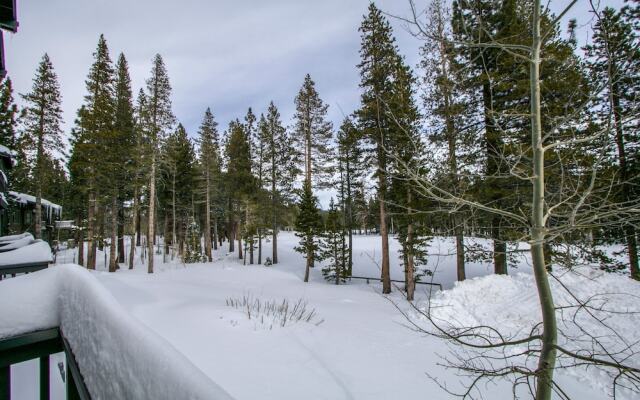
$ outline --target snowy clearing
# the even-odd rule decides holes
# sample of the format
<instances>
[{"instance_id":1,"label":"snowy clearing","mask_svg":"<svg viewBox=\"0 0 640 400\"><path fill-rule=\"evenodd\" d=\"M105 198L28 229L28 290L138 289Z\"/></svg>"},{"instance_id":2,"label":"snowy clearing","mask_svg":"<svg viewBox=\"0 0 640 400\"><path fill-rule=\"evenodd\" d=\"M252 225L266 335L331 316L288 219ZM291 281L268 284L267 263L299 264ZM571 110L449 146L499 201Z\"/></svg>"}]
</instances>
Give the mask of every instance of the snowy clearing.
<instances>
[{"instance_id":1,"label":"snowy clearing","mask_svg":"<svg viewBox=\"0 0 640 400\"><path fill-rule=\"evenodd\" d=\"M162 263L162 255L156 255L156 273L150 276L137 256L138 267L130 271L124 266L115 273L104 272L103 254L99 251L97 272L92 274L113 297L100 294L98 300L109 303L114 299L122 306L115 331L106 320L83 305L82 298L92 296L92 286L74 291L62 304L78 305L66 315L83 315L81 319L67 321L83 341L113 347L121 346L136 355L139 340L128 339L129 324L141 321L145 328L136 328L135 338L149 329L160 336L214 382L236 399L383 399L417 395L437 399L451 399L428 375L446 382L453 389L462 387L456 372L438 365L449 350L445 341L413 331L399 310L411 311L397 287L389 298L380 295L380 285L357 280L340 287L324 281L319 266L313 269L310 283L303 283L304 263L302 257L291 250L298 238L284 231L279 238L279 264L271 267L242 265L236 254L226 255L226 245L215 253L214 262L205 264ZM453 289L435 295L436 304L447 305L448 313L440 316L471 323L497 322L509 333L525 329L537 321L538 307L525 252L515 277L489 276L455 284L455 255L440 257L433 280ZM229 299L240 299L244 296L277 304L287 299L291 306L300 300L306 302L307 311L314 310L318 323L301 322L282 327L275 324L267 328L261 320L248 317L246 310L228 305ZM560 369L558 379L575 399L599 399L608 395L605 378L593 372L583 376L581 372ZM354 236L354 275L378 277L379 236ZM581 279L567 279L568 284L582 286L584 292L607 291L619 286L620 291L637 289L639 284L622 276L607 274L601 279L592 279L588 285ZM482 388L485 399L512 399L510 382L498 381ZM638 340L637 319L630 318L616 326L632 340ZM470 262L467 274L478 277L492 273L491 266ZM453 241L439 237L431 248L432 253L447 254ZM392 256L392 277L400 279L402 275L396 255L397 241L391 243ZM76 248L58 253L57 262L64 263L77 259ZM424 304L432 287L420 285L418 304ZM0 283L3 295L8 284L18 287L20 278ZM51 269L27 277L43 279L57 269ZM133 375L147 374L138 368L130 370ZM270 256L270 243L265 243L265 255ZM3 326L9 322L8 318L0 321ZM73 282L65 284L69 291Z\"/></svg>"}]
</instances>

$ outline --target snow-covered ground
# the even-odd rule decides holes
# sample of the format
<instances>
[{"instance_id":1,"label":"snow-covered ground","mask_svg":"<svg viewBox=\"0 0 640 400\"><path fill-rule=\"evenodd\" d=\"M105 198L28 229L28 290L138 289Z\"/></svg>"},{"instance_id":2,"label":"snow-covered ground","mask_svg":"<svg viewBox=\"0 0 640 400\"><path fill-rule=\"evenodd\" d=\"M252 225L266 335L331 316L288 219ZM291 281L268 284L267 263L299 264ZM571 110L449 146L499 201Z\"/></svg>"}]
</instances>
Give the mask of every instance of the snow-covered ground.
<instances>
[{"instance_id":1,"label":"snow-covered ground","mask_svg":"<svg viewBox=\"0 0 640 400\"><path fill-rule=\"evenodd\" d=\"M304 259L292 250L297 239L292 233L284 232L279 235L279 264L271 267L243 265L236 254L228 255L226 245L215 253L214 263L200 264L163 263L161 254L156 256L156 274L148 275L138 256L136 269L130 270L124 267L115 273L104 272L104 255L99 252L97 279L130 314L162 338L236 399L386 399L418 396L433 399L452 398L427 376L436 377L453 388L459 388L460 380L453 371L440 366L440 355L447 355L447 346L442 340L412 331L399 310L411 310L398 289L389 297L381 296L380 284L354 280L346 285L338 286L325 282L318 267L313 269L309 283L303 283ZM437 302L448 305L452 317L470 321L498 321L508 329L523 327L535 320L538 308L526 254L522 252L517 271L522 277L490 277L470 280L442 294L435 294ZM264 322L259 318L249 319L246 312L227 305L229 299L238 299L248 295L263 302L288 300L292 306L299 298L305 301L308 310L314 309L318 316L310 323L301 321L282 327ZM378 236L354 236L354 276L379 277L380 240ZM450 238L436 238L429 253L443 255L433 258L429 267L435 269L433 281L451 289L455 281L455 257L452 253L453 243ZM566 371L558 371L559 380L575 399L598 399L607 396L606 387L591 375L586 379ZM495 382L483 387L484 399L512 399L511 386L508 382ZM478 277L492 273L492 266L480 263L468 263L467 277ZM402 280L403 274L398 264L397 242L392 240L392 278ZM610 276L602 288L608 290L618 282L638 288L638 284L620 276ZM57 254L57 263L69 263L77 260L76 248ZM418 304L424 304L432 287L420 285ZM637 342L639 334L632 329L639 322L630 317L626 331ZM14 374L14 390L19 390L25 383L24 373ZM271 255L270 243L265 243L265 255ZM95 339L100 344L102 334L97 331ZM595 284L587 290L597 290L599 286Z\"/></svg>"}]
</instances>

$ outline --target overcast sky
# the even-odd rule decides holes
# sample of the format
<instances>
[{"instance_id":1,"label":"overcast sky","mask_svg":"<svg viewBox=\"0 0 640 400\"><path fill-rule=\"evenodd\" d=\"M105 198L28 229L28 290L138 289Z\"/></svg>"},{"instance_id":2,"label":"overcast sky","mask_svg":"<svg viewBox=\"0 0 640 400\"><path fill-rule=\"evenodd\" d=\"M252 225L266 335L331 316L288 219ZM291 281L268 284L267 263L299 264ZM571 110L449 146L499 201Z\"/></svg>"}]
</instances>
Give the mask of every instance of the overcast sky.
<instances>
[{"instance_id":1,"label":"overcast sky","mask_svg":"<svg viewBox=\"0 0 640 400\"><path fill-rule=\"evenodd\" d=\"M45 51L49 54L60 81L63 99L65 131L69 131L85 93L85 82L99 35L105 34L113 61L121 51L128 58L135 96L149 75L152 57L158 52L163 56L173 89L173 107L176 117L194 138L206 107L211 107L222 132L231 119L241 118L250 106L258 116L272 99L279 108L285 124L290 125L293 112L293 100L307 72L311 75L323 100L330 105L329 116L336 126L357 107L359 99L358 70L360 38L358 28L369 4L368 0L52 0L18 0L18 34L5 34L5 52L8 70L17 93L29 92L36 67ZM401 51L412 68L418 63L419 41L410 35L400 21L392 19L394 33ZM589 23L588 0L580 0L568 17L577 17L582 30L578 39L584 44ZM375 3L384 11L394 15L408 15L408 0L380 0ZM557 13L570 0L556 0L550 5ZM623 0L606 0L606 4L618 6ZM415 0L419 6L425 7L429 0Z\"/></svg>"}]
</instances>

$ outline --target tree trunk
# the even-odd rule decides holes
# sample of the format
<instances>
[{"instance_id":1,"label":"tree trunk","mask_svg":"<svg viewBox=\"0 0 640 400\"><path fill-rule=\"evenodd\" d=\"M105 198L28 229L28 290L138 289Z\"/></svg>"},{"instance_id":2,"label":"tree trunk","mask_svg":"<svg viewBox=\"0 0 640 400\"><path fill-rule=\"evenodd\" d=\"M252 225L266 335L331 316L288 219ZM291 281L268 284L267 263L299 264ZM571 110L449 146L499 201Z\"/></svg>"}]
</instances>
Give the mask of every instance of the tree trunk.
<instances>
[{"instance_id":1,"label":"tree trunk","mask_svg":"<svg viewBox=\"0 0 640 400\"><path fill-rule=\"evenodd\" d=\"M117 230L118 240L118 263L125 263L125 250L124 227L124 207L122 202L118 201L118 226ZM117 269L119 269L119 265L117 263Z\"/></svg>"},{"instance_id":2,"label":"tree trunk","mask_svg":"<svg viewBox=\"0 0 640 400\"><path fill-rule=\"evenodd\" d=\"M82 218L78 218L78 226L79 228L77 232L78 252L78 259L77 263L81 266L85 266L84 247L85 249L84 242L84 231L80 222Z\"/></svg>"},{"instance_id":3,"label":"tree trunk","mask_svg":"<svg viewBox=\"0 0 640 400\"><path fill-rule=\"evenodd\" d=\"M42 204L42 178L43 174L42 167L42 159L44 155L44 112L42 111L39 121L40 123L40 129L38 134L38 138L36 160L36 203L35 210L34 233L34 239L41 239Z\"/></svg>"},{"instance_id":4,"label":"tree trunk","mask_svg":"<svg viewBox=\"0 0 640 400\"><path fill-rule=\"evenodd\" d=\"M172 254L172 261L174 256L175 250L175 245L177 237L176 236L176 175L175 170L172 177L172 237L171 244L173 249ZM182 251L179 253L182 254Z\"/></svg>"},{"instance_id":5,"label":"tree trunk","mask_svg":"<svg viewBox=\"0 0 640 400\"><path fill-rule=\"evenodd\" d=\"M555 308L547 273L543 246L546 233L544 215L545 180L544 171L544 152L541 123L540 74L540 53L542 42L540 34L540 0L535 0L533 6L533 36L530 68L531 102L531 130L533 154L533 176L532 183L533 187L532 202L531 254L533 263L533 267L543 319L543 335L542 346L536 374L536 400L550 400L553 392L553 377L556 358L557 330Z\"/></svg>"},{"instance_id":6,"label":"tree trunk","mask_svg":"<svg viewBox=\"0 0 640 400\"><path fill-rule=\"evenodd\" d=\"M135 232L136 238L136 246L141 246L141 219L142 221L141 214L141 210L140 203L139 194L136 194L136 196L134 200L138 205L135 215L136 221L136 226L137 228ZM137 193L137 189L136 187L136 191Z\"/></svg>"},{"instance_id":7,"label":"tree trunk","mask_svg":"<svg viewBox=\"0 0 640 400\"><path fill-rule=\"evenodd\" d=\"M466 278L465 263L464 242L464 238L461 227L456 227L456 237L455 235L456 243L456 255L457 277L457 281L464 281Z\"/></svg>"},{"instance_id":8,"label":"tree trunk","mask_svg":"<svg viewBox=\"0 0 640 400\"><path fill-rule=\"evenodd\" d=\"M235 230L236 237L238 242L238 251L239 259L243 259L242 249L242 241L241 226L241 222L239 221L238 220Z\"/></svg>"},{"instance_id":9,"label":"tree trunk","mask_svg":"<svg viewBox=\"0 0 640 400\"><path fill-rule=\"evenodd\" d=\"M99 237L98 246L99 250L104 252L105 238L105 233L107 213L107 206L105 206L104 209L98 208L96 209L100 210L101 214L99 214L99 216L98 220L100 221L99 228ZM105 265L106 269L107 265Z\"/></svg>"},{"instance_id":10,"label":"tree trunk","mask_svg":"<svg viewBox=\"0 0 640 400\"><path fill-rule=\"evenodd\" d=\"M249 264L254 264L254 251L253 246L254 241L252 237L250 240L246 241L249 247Z\"/></svg>"},{"instance_id":11,"label":"tree trunk","mask_svg":"<svg viewBox=\"0 0 640 400\"><path fill-rule=\"evenodd\" d=\"M407 235L406 240L407 244L406 249L407 261L406 268L407 272L406 293L408 301L414 301L415 281L414 277L415 273L414 252L415 245L414 242L414 229L412 221L412 195L410 189L407 189L408 218Z\"/></svg>"},{"instance_id":12,"label":"tree trunk","mask_svg":"<svg viewBox=\"0 0 640 400\"><path fill-rule=\"evenodd\" d=\"M262 233L261 228L258 228L257 233L258 231L258 260L257 262L260 266L262 263Z\"/></svg>"},{"instance_id":13,"label":"tree trunk","mask_svg":"<svg viewBox=\"0 0 640 400\"><path fill-rule=\"evenodd\" d=\"M506 242L497 238L501 236L499 222L500 218L494 218L493 221L492 231L493 233L493 244L494 270L495 274L507 274Z\"/></svg>"},{"instance_id":14,"label":"tree trunk","mask_svg":"<svg viewBox=\"0 0 640 400\"><path fill-rule=\"evenodd\" d=\"M213 228L213 249L216 250L218 249L218 244L219 236L217 223L217 219L214 215Z\"/></svg>"},{"instance_id":15,"label":"tree trunk","mask_svg":"<svg viewBox=\"0 0 640 400\"><path fill-rule=\"evenodd\" d=\"M173 246L173 242L169 240L169 216L167 212L165 212L163 228L164 239L164 253L166 259L166 254L170 253L170 245Z\"/></svg>"},{"instance_id":16,"label":"tree trunk","mask_svg":"<svg viewBox=\"0 0 640 400\"><path fill-rule=\"evenodd\" d=\"M381 276L383 287L383 294L391 293L391 286L389 260L389 247L385 204L386 178L381 164L378 171L379 177L379 188L378 192L380 217L380 230L382 245Z\"/></svg>"},{"instance_id":17,"label":"tree trunk","mask_svg":"<svg viewBox=\"0 0 640 400\"><path fill-rule=\"evenodd\" d=\"M95 217L95 205L96 201L94 192L90 190L89 197L89 204L87 226L87 246L88 250L87 259L87 269L95 269L96 261L96 249L94 237Z\"/></svg>"},{"instance_id":18,"label":"tree trunk","mask_svg":"<svg viewBox=\"0 0 640 400\"><path fill-rule=\"evenodd\" d=\"M139 243L139 232L140 228L139 224L140 220L139 215L139 207L138 190L137 185L134 189L133 207L132 214L133 229L131 237L131 245L129 257L129 269L133 269L134 265L135 249L137 244L136 243L136 236Z\"/></svg>"},{"instance_id":19,"label":"tree trunk","mask_svg":"<svg viewBox=\"0 0 640 400\"><path fill-rule=\"evenodd\" d=\"M109 272L115 272L117 268L117 243L118 221L118 203L117 196L113 196L112 204L111 208L111 238L109 258Z\"/></svg>"},{"instance_id":20,"label":"tree trunk","mask_svg":"<svg viewBox=\"0 0 640 400\"><path fill-rule=\"evenodd\" d=\"M210 185L209 172L207 168L206 175L205 210L205 224L204 231L205 251L205 255L210 263L212 261L212 253L211 226L210 193Z\"/></svg>"},{"instance_id":21,"label":"tree trunk","mask_svg":"<svg viewBox=\"0 0 640 400\"><path fill-rule=\"evenodd\" d=\"M235 220L234 222L233 217L230 213L229 217L227 233L229 242L229 253L232 254L235 250Z\"/></svg>"},{"instance_id":22,"label":"tree trunk","mask_svg":"<svg viewBox=\"0 0 640 400\"><path fill-rule=\"evenodd\" d=\"M272 173L272 211L273 215L272 216L272 264L278 264L277 243L277 231L278 227L277 210L276 211L277 203L275 181L275 169ZM272 166L275 168L275 165Z\"/></svg>"},{"instance_id":23,"label":"tree trunk","mask_svg":"<svg viewBox=\"0 0 640 400\"><path fill-rule=\"evenodd\" d=\"M154 149L151 160L151 167L149 187L148 226L148 235L147 239L148 255L148 273L154 273L154 251L155 225L155 208L156 186L155 173L156 175L156 158L155 151Z\"/></svg>"},{"instance_id":24,"label":"tree trunk","mask_svg":"<svg viewBox=\"0 0 640 400\"><path fill-rule=\"evenodd\" d=\"M312 268L314 260L313 259L313 252L311 248L307 244L307 249L306 266L305 271L304 282L308 282L309 280L310 268ZM307 243L311 243L312 238L309 234L307 237Z\"/></svg>"}]
</instances>

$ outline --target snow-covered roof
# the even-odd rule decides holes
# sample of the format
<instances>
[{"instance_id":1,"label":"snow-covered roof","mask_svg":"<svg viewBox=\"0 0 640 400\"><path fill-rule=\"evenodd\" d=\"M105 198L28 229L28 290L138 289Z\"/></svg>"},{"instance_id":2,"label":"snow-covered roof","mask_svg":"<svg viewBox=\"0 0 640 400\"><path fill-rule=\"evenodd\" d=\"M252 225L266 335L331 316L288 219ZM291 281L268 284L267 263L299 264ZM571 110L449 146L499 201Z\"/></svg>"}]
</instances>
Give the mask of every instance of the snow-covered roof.
<instances>
[{"instance_id":1,"label":"snow-covered roof","mask_svg":"<svg viewBox=\"0 0 640 400\"><path fill-rule=\"evenodd\" d=\"M40 240L36 240L29 244L26 244L13 250L0 253L0 266L4 266L20 264L26 264L31 263L36 264L46 262L52 262L53 260L51 249L47 242ZM18 240L21 241L28 240L31 238L26 237ZM10 242L10 245L16 242Z\"/></svg>"},{"instance_id":2,"label":"snow-covered roof","mask_svg":"<svg viewBox=\"0 0 640 400\"><path fill-rule=\"evenodd\" d=\"M9 196L15 201L19 203L24 205L31 204L36 204L36 197L32 195L11 191L9 191ZM41 199L41 203L43 207L53 210L57 213L61 214L62 210L62 206L51 202L45 199Z\"/></svg>"},{"instance_id":3,"label":"snow-covered roof","mask_svg":"<svg viewBox=\"0 0 640 400\"><path fill-rule=\"evenodd\" d=\"M0 156L2 156L12 158L16 157L16 152L3 145L0 145Z\"/></svg>"}]
</instances>

